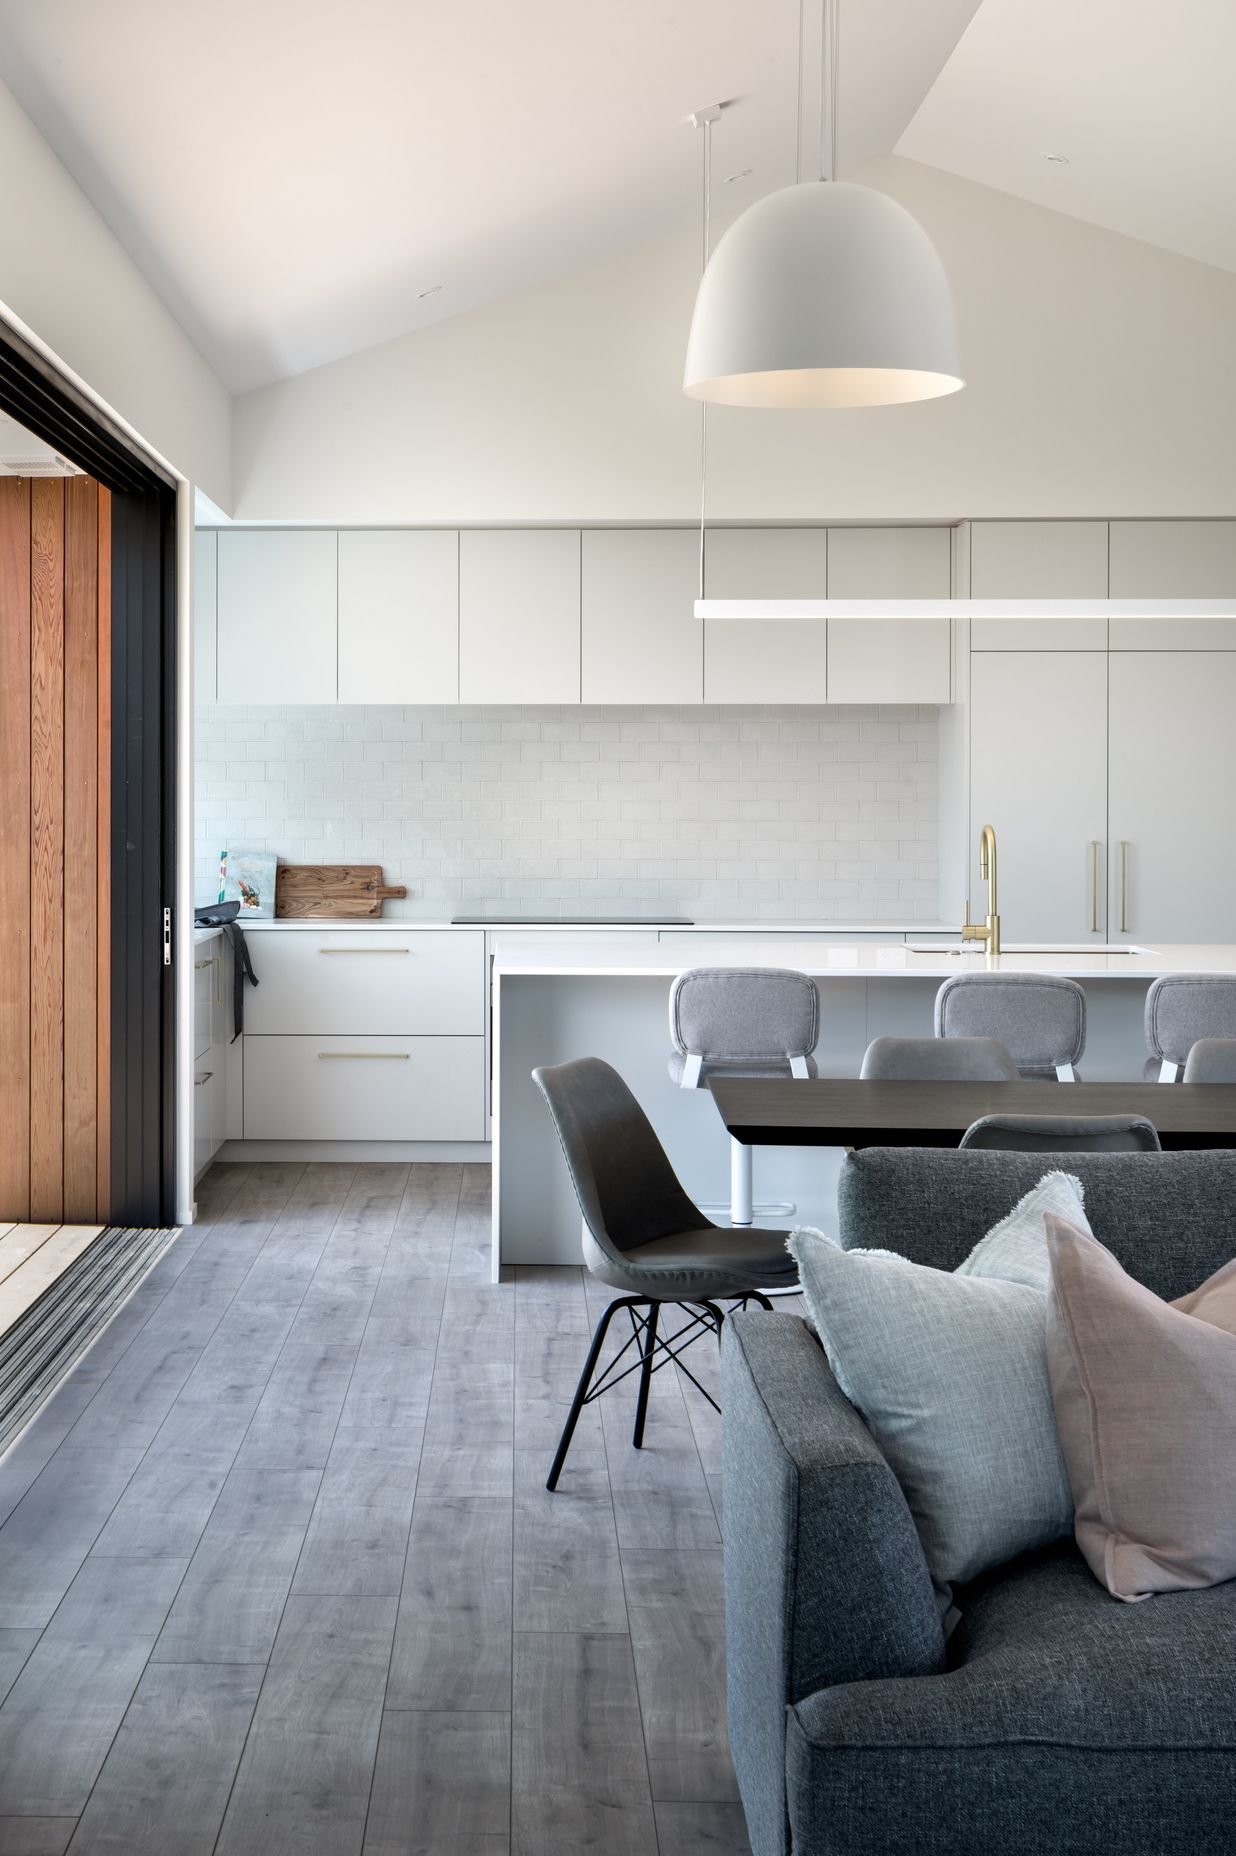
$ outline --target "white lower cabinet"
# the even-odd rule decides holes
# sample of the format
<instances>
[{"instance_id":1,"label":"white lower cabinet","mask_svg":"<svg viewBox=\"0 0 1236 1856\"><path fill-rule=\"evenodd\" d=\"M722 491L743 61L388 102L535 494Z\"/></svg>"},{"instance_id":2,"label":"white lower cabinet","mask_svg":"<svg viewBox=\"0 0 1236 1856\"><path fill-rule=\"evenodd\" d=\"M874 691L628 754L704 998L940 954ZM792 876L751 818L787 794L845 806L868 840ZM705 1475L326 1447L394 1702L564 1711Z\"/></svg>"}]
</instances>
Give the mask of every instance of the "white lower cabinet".
<instances>
[{"instance_id":1,"label":"white lower cabinet","mask_svg":"<svg viewBox=\"0 0 1236 1856\"><path fill-rule=\"evenodd\" d=\"M247 1140L470 1142L485 1139L485 936L481 930L432 931L338 925L298 929L265 928L250 936L258 987L247 994L243 1065L243 1137Z\"/></svg>"},{"instance_id":2,"label":"white lower cabinet","mask_svg":"<svg viewBox=\"0 0 1236 1856\"><path fill-rule=\"evenodd\" d=\"M231 1033L230 948L222 935L195 946L193 981L193 1072L191 1108L194 1146L193 1162L195 1179L205 1170L226 1137L227 1097L227 1048Z\"/></svg>"},{"instance_id":3,"label":"white lower cabinet","mask_svg":"<svg viewBox=\"0 0 1236 1856\"><path fill-rule=\"evenodd\" d=\"M312 1034L367 1035L481 1035L484 1029L484 938L481 930L453 932L338 927L315 930L268 930L252 935L252 951L259 984L246 998L245 1035Z\"/></svg>"},{"instance_id":4,"label":"white lower cabinet","mask_svg":"<svg viewBox=\"0 0 1236 1856\"><path fill-rule=\"evenodd\" d=\"M484 1041L482 1037L347 1037L262 1036L245 1039L245 1139L473 1141L484 1138Z\"/></svg>"}]
</instances>

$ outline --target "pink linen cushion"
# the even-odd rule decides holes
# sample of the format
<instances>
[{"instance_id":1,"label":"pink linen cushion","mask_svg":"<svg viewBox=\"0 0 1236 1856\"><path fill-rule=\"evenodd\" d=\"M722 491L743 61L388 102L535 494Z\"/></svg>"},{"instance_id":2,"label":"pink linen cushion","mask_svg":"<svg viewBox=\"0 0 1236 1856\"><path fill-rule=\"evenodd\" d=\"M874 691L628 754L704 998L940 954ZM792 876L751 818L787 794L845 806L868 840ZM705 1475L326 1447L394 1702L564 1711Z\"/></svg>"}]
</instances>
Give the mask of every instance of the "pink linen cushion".
<instances>
[{"instance_id":1,"label":"pink linen cushion","mask_svg":"<svg viewBox=\"0 0 1236 1856\"><path fill-rule=\"evenodd\" d=\"M1075 1500L1075 1538L1092 1571L1114 1596L1131 1601L1160 1592L1206 1587L1236 1577L1236 1260L1173 1305L1165 1302L1131 1278L1100 1242L1054 1213L1045 1216L1051 1276L1046 1325L1049 1376L1061 1444Z\"/></svg>"}]
</instances>

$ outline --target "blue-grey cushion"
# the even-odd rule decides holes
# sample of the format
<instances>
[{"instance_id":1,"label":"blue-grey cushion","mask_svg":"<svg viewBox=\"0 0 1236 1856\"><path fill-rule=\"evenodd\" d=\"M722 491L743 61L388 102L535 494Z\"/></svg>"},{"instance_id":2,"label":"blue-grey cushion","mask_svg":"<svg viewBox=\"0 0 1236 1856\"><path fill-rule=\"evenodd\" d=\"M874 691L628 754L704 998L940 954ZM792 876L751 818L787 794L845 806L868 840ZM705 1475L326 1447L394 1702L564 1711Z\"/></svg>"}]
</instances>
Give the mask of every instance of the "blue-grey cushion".
<instances>
[{"instance_id":1,"label":"blue-grey cushion","mask_svg":"<svg viewBox=\"0 0 1236 1856\"><path fill-rule=\"evenodd\" d=\"M810 1314L839 1385L864 1417L907 1498L934 1583L945 1605L952 1585L1070 1531L1074 1509L1055 1424L1045 1353L1045 1299L1048 1277L1044 1212L1055 1212L1086 1227L1080 1188L1073 1177L1059 1172L1047 1174L985 1238L955 1274L921 1266L884 1251L844 1250L803 1230L790 1238Z\"/></svg>"},{"instance_id":2,"label":"blue-grey cushion","mask_svg":"<svg viewBox=\"0 0 1236 1856\"><path fill-rule=\"evenodd\" d=\"M1093 1856L1096 1849L1128 1856L1192 1856L1229 1846L1236 1799L1236 1686L1230 1677L1236 1649L1236 1581L1203 1592L1165 1595L1152 1606L1119 1606L1095 1582L1072 1543L1060 1544L981 1580L964 1594L964 1613L949 1643L949 1672L902 1681L883 1679L824 1688L790 1708L787 1759L794 1856L1055 1856Z\"/></svg>"}]
</instances>

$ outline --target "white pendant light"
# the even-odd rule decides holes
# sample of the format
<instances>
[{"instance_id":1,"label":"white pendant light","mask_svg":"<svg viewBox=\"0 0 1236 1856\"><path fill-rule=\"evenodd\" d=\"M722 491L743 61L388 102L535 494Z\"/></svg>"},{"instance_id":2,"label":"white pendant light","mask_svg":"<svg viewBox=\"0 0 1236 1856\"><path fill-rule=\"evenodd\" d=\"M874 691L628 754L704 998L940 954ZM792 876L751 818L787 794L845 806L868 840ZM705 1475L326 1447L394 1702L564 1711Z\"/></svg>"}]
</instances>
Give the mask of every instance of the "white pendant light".
<instances>
[{"instance_id":1,"label":"white pendant light","mask_svg":"<svg viewBox=\"0 0 1236 1856\"><path fill-rule=\"evenodd\" d=\"M836 17L833 0L824 0L821 100L821 178L778 190L749 208L725 233L708 259L696 300L687 351L683 391L700 400L747 407L831 408L885 405L936 398L963 387L950 288L938 255L925 232L900 204L874 189L835 181Z\"/></svg>"}]
</instances>

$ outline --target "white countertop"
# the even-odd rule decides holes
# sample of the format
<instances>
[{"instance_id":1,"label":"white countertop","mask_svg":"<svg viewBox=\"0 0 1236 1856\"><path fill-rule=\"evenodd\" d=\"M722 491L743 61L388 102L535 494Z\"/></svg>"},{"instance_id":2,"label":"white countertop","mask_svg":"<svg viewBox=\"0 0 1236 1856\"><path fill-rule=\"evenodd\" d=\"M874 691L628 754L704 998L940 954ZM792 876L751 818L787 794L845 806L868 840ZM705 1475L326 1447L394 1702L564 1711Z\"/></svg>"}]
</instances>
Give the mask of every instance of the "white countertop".
<instances>
[{"instance_id":1,"label":"white countertop","mask_svg":"<svg viewBox=\"0 0 1236 1856\"><path fill-rule=\"evenodd\" d=\"M261 918L238 918L237 925L247 933L276 930L286 932L343 929L347 931L494 932L542 937L623 935L633 933L661 933L687 937L739 935L803 936L808 935L851 936L886 935L921 937L961 934L959 923L922 922L834 923L701 922L688 927L651 919L646 922L606 923L528 923L517 920L462 924L386 914L380 917Z\"/></svg>"},{"instance_id":2,"label":"white countertop","mask_svg":"<svg viewBox=\"0 0 1236 1856\"><path fill-rule=\"evenodd\" d=\"M1043 946L1008 952L993 958L980 951L959 956L945 950L916 952L907 945L771 940L726 942L712 938L694 945L689 935L653 947L611 942L608 946L595 935L575 946L561 935L544 942L497 943L493 968L498 976L669 977L691 965L782 966L820 977L943 979L957 973L994 972L1062 975L1085 981L1112 979L1150 980L1164 973L1236 973L1236 945L1169 945L1132 952L1085 952Z\"/></svg>"}]
</instances>

